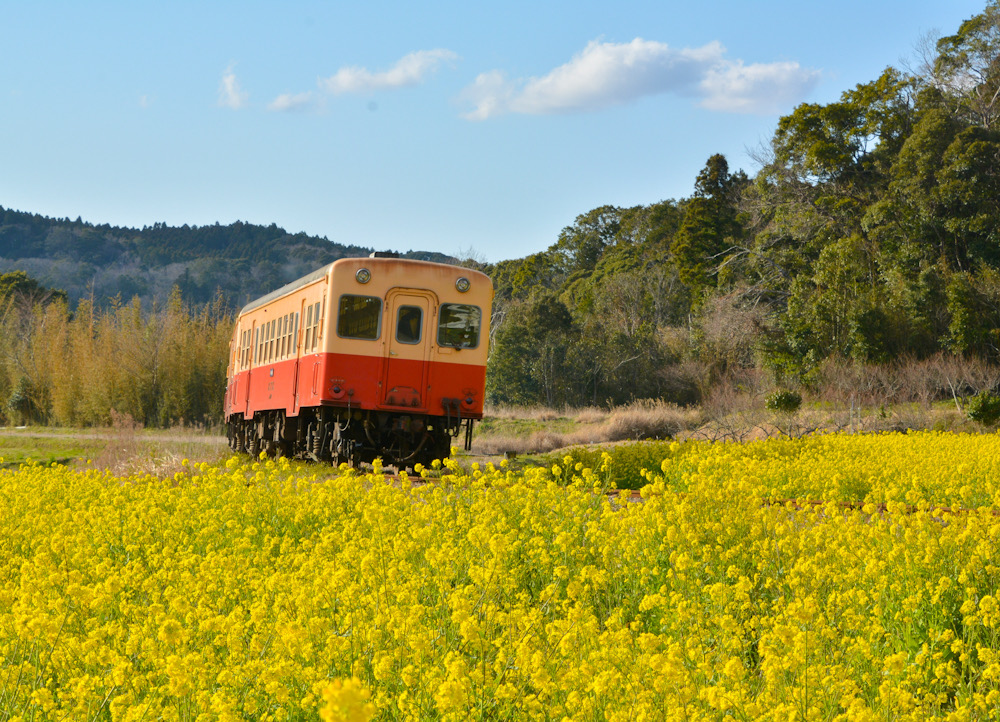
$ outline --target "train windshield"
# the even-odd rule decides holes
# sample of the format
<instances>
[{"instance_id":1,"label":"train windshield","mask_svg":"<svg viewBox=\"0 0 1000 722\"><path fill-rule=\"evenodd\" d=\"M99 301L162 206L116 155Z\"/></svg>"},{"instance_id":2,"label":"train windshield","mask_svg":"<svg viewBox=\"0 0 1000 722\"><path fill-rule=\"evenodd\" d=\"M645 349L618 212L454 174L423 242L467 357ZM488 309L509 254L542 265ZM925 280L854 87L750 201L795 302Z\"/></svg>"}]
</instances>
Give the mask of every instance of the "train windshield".
<instances>
[{"instance_id":1,"label":"train windshield","mask_svg":"<svg viewBox=\"0 0 1000 722\"><path fill-rule=\"evenodd\" d=\"M377 339L380 334L380 319L382 304L381 298L376 297L345 294L340 297L337 330L338 335L345 338L372 340Z\"/></svg>"},{"instance_id":2,"label":"train windshield","mask_svg":"<svg viewBox=\"0 0 1000 722\"><path fill-rule=\"evenodd\" d=\"M481 311L479 307L466 304L442 304L439 313L438 338L438 345L457 348L473 348L478 347L481 323Z\"/></svg>"}]
</instances>

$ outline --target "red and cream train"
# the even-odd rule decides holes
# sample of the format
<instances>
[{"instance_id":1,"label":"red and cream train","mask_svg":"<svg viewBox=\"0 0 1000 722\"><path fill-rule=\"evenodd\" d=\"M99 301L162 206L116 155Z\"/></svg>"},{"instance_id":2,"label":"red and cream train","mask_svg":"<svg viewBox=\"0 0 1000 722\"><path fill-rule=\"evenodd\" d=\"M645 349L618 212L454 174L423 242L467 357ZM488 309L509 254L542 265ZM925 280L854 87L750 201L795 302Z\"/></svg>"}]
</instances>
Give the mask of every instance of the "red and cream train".
<instances>
[{"instance_id":1,"label":"red and cream train","mask_svg":"<svg viewBox=\"0 0 1000 722\"><path fill-rule=\"evenodd\" d=\"M380 457L388 464L410 466L449 456L451 440L464 428L466 448L470 441L473 420L482 418L493 285L489 277L476 271L451 265L400 259L377 253L368 258L341 259L246 305L238 316L230 350L225 408L229 440L233 450L357 464Z\"/></svg>"}]
</instances>

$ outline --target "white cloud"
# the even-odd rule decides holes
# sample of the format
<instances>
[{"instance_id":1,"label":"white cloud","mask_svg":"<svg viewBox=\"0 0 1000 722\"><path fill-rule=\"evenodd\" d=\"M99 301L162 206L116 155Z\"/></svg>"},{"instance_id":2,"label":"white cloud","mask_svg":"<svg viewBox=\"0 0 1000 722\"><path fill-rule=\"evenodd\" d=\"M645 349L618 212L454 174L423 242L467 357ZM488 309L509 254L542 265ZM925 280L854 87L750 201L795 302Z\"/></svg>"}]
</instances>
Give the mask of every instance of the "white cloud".
<instances>
[{"instance_id":1,"label":"white cloud","mask_svg":"<svg viewBox=\"0 0 1000 722\"><path fill-rule=\"evenodd\" d=\"M463 93L463 98L474 106L464 117L474 120L483 120L503 113L548 114L592 111L631 102L646 96L670 93L700 99L700 104L714 110L748 113L771 113L787 106L803 96L818 80L819 72L800 68L797 63L782 63L743 65L742 61L726 60L724 47L716 41L699 48L674 49L663 43L637 38L625 44L592 42L569 62L541 77L509 81L499 70L481 74Z\"/></svg>"},{"instance_id":2,"label":"white cloud","mask_svg":"<svg viewBox=\"0 0 1000 722\"><path fill-rule=\"evenodd\" d=\"M709 109L737 113L780 114L799 102L815 86L819 79L820 72L801 68L797 62L782 62L744 66L742 61L724 63L708 71L700 84L703 95L701 105Z\"/></svg>"},{"instance_id":3,"label":"white cloud","mask_svg":"<svg viewBox=\"0 0 1000 722\"><path fill-rule=\"evenodd\" d=\"M148 95L143 95L139 96L138 102L139 106L144 109L149 108L153 102L153 98Z\"/></svg>"},{"instance_id":4,"label":"white cloud","mask_svg":"<svg viewBox=\"0 0 1000 722\"><path fill-rule=\"evenodd\" d=\"M348 93L364 93L378 90L399 88L416 85L422 82L443 63L457 60L459 56L445 48L413 52L403 57L387 70L379 72L373 72L363 67L347 66L340 68L334 75L317 81L318 90L299 93L286 93L278 96L268 105L268 109L274 111L290 111L310 109L320 103L324 95L336 95Z\"/></svg>"},{"instance_id":5,"label":"white cloud","mask_svg":"<svg viewBox=\"0 0 1000 722\"><path fill-rule=\"evenodd\" d=\"M277 97L267 106L269 110L276 111L289 111L306 110L313 106L315 102L315 93L311 91L295 94L288 93L282 94Z\"/></svg>"},{"instance_id":6,"label":"white cloud","mask_svg":"<svg viewBox=\"0 0 1000 722\"><path fill-rule=\"evenodd\" d=\"M456 60L458 56L449 50L436 49L411 53L401 58L391 69L381 72L373 72L361 67L343 67L332 76L319 81L319 87L333 94L366 92L379 89L404 87L419 84L443 62Z\"/></svg>"},{"instance_id":7,"label":"white cloud","mask_svg":"<svg viewBox=\"0 0 1000 722\"><path fill-rule=\"evenodd\" d=\"M231 64L224 73L219 87L218 96L218 105L222 107L227 107L233 109L239 109L245 106L248 98L248 93L242 90L236 78L234 70L234 65Z\"/></svg>"}]
</instances>

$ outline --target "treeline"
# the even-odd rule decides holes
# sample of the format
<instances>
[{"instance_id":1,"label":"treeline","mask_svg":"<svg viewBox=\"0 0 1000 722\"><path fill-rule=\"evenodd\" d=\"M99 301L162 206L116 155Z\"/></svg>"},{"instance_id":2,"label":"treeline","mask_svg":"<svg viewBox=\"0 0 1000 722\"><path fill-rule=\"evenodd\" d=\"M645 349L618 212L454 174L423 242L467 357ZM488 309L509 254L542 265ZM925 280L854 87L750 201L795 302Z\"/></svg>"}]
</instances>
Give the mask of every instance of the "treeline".
<instances>
[{"instance_id":1,"label":"treeline","mask_svg":"<svg viewBox=\"0 0 1000 722\"><path fill-rule=\"evenodd\" d=\"M808 386L820 383L824 363L849 361L867 365L953 355L1000 362L1000 4L994 0L953 34L927 46L919 68L911 72L889 67L878 78L847 91L834 104L803 104L781 119L768 146L760 151L761 170L753 177L731 170L723 155L709 157L690 198L630 208L604 206L579 216L546 252L485 267L497 284L496 324L488 380L491 401L574 405L626 401L639 397L663 397L681 402L699 401L713 386L748 369L765 370L776 386Z\"/></svg>"},{"instance_id":2,"label":"treeline","mask_svg":"<svg viewBox=\"0 0 1000 722\"><path fill-rule=\"evenodd\" d=\"M375 249L337 243L303 233L291 234L275 224L267 226L238 222L227 225L188 226L174 227L159 222L141 229L89 224L81 219L56 219L0 207L0 273L21 269L48 286L65 290L71 303L86 297L103 307L109 298L138 296L147 308L154 301L162 305L176 286L185 302L195 305L210 303L219 295L234 308L332 261L347 257L365 256ZM409 251L403 256L445 262L452 259L439 253Z\"/></svg>"},{"instance_id":3,"label":"treeline","mask_svg":"<svg viewBox=\"0 0 1000 722\"><path fill-rule=\"evenodd\" d=\"M184 303L176 290L165 305L144 309L138 297L128 304L114 298L106 308L96 308L89 299L82 300L71 310L64 293L50 291L21 272L0 276L0 425L47 424L66 426L110 425L113 413L128 414L143 425L168 426L181 423L215 425L221 422L227 351L234 317L220 301L195 310Z\"/></svg>"}]
</instances>

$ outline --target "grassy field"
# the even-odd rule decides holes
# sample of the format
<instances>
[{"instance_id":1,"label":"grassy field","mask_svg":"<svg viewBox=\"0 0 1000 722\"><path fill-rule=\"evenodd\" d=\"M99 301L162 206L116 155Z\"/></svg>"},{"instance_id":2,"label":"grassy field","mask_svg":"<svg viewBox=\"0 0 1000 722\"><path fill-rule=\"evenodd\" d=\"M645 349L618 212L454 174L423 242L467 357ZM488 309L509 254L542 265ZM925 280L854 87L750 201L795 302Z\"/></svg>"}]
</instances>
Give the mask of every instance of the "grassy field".
<instances>
[{"instance_id":1,"label":"grassy field","mask_svg":"<svg viewBox=\"0 0 1000 722\"><path fill-rule=\"evenodd\" d=\"M229 452L225 438L222 434L186 429L150 430L121 426L108 429L70 429L43 427L0 428L0 466L13 467L30 460L42 464L58 463L76 467L86 465L88 461L103 468L121 466L121 470L151 468L157 465L169 465L185 458L198 461L217 461Z\"/></svg>"}]
</instances>

